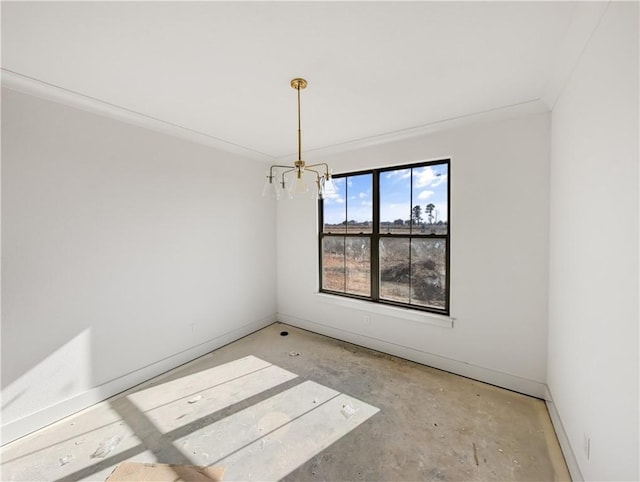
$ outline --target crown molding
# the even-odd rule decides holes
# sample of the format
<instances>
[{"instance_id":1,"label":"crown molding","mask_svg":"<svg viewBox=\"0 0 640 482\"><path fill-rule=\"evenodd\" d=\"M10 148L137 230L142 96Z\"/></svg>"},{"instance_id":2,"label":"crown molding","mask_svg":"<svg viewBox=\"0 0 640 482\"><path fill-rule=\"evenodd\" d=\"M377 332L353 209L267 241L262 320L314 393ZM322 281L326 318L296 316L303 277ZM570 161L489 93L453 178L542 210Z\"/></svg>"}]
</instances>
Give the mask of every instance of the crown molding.
<instances>
[{"instance_id":1,"label":"crown molding","mask_svg":"<svg viewBox=\"0 0 640 482\"><path fill-rule=\"evenodd\" d=\"M547 105L540 99L534 99L524 102L500 107L480 112L453 117L414 127L354 140L334 145L311 149L307 149L305 153L310 162L318 162L322 158L362 149L378 145L385 144L416 138L462 127L473 124L480 124L500 121L537 114L549 112ZM279 156L275 162L282 162L295 156L298 154L290 154L286 156Z\"/></svg>"},{"instance_id":2,"label":"crown molding","mask_svg":"<svg viewBox=\"0 0 640 482\"><path fill-rule=\"evenodd\" d=\"M229 142L201 132L174 124L106 102L33 78L2 68L1 73L1 85L5 88L51 101L141 127L192 142L212 147L225 152L264 162L273 162L273 157L240 145Z\"/></svg>"},{"instance_id":3,"label":"crown molding","mask_svg":"<svg viewBox=\"0 0 640 482\"><path fill-rule=\"evenodd\" d=\"M2 68L1 73L2 86L9 89L72 107L165 134L265 163L281 163L292 159L297 154L293 153L282 156L272 156L187 128L130 110L63 88ZM493 122L550 111L547 106L540 98L528 101L437 121L419 126L362 138L338 144L306 150L305 154L315 159L380 145L428 135L472 124Z\"/></svg>"}]
</instances>

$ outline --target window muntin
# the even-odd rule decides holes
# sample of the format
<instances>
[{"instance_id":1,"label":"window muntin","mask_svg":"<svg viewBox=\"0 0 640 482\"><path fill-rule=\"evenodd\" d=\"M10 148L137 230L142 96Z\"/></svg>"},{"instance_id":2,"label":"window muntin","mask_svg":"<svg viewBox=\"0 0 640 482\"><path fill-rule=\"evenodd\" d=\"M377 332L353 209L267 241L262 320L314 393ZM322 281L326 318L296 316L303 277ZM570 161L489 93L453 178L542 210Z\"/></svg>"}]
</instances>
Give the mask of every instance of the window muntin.
<instances>
[{"instance_id":1,"label":"window muntin","mask_svg":"<svg viewBox=\"0 0 640 482\"><path fill-rule=\"evenodd\" d=\"M449 314L449 160L444 160L390 168L338 175L334 179L338 191L320 202L320 291L445 314Z\"/></svg>"}]
</instances>

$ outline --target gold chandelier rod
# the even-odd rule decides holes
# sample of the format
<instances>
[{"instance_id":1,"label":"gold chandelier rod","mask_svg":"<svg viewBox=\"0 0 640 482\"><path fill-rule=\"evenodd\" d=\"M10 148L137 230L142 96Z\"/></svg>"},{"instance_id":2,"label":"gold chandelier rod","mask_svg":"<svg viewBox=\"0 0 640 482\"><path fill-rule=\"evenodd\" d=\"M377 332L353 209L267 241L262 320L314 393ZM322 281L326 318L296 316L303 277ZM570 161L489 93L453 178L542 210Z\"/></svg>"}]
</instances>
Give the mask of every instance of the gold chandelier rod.
<instances>
[{"instance_id":1,"label":"gold chandelier rod","mask_svg":"<svg viewBox=\"0 0 640 482\"><path fill-rule=\"evenodd\" d=\"M300 168L304 168L304 162L301 158L301 102L300 91L306 88L308 84L306 80L301 78L293 78L290 83L291 87L297 90L297 105L298 127L298 163L296 163L296 167Z\"/></svg>"},{"instance_id":2,"label":"gold chandelier rod","mask_svg":"<svg viewBox=\"0 0 640 482\"><path fill-rule=\"evenodd\" d=\"M280 165L276 164L270 166L269 173L267 180L269 184L273 184L275 175L274 169L285 169L280 173L281 179L275 181L285 190L286 175L295 171L295 176L301 180L303 172L309 171L315 174L315 183L319 193L322 193L326 182L331 180L331 173L328 164L324 163L320 163L308 165L302 159L302 144L301 117L301 96L300 91L306 88L308 84L306 80L302 78L295 78L290 81L291 87L297 90L297 105L298 127L297 139L298 147L298 156L293 166ZM322 174L319 170L312 168L319 168L324 167Z\"/></svg>"}]
</instances>

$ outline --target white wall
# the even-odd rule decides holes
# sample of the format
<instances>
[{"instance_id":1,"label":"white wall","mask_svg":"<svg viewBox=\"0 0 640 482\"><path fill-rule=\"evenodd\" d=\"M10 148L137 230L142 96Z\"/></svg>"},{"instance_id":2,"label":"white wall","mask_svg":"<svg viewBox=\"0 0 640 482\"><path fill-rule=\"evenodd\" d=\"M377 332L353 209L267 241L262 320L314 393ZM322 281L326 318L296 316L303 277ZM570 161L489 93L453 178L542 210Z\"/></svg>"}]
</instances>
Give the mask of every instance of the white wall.
<instances>
[{"instance_id":1,"label":"white wall","mask_svg":"<svg viewBox=\"0 0 640 482\"><path fill-rule=\"evenodd\" d=\"M276 319L275 204L261 197L264 164L3 88L2 95L2 369L3 443L274 321Z\"/></svg>"},{"instance_id":2,"label":"white wall","mask_svg":"<svg viewBox=\"0 0 640 482\"><path fill-rule=\"evenodd\" d=\"M580 469L572 471L573 478L591 480L639 480L638 323L638 241L639 210L638 183L639 82L638 3L611 3L552 112L549 336L548 383L553 401L552 410L556 410L569 443L563 447L570 460L574 454ZM585 453L585 437L590 439L590 457Z\"/></svg>"},{"instance_id":3,"label":"white wall","mask_svg":"<svg viewBox=\"0 0 640 482\"><path fill-rule=\"evenodd\" d=\"M431 325L448 320L423 314L411 316L400 310L389 309L368 302L332 303L345 298L318 295L318 253L316 208L313 201L280 201L278 208L278 318L289 323L543 398L546 372L548 270L549 114L536 114L498 122L479 124L331 156L327 160L337 173L434 159L451 158L451 315L455 320L453 328ZM363 315L370 315L370 325L366 324Z\"/></svg>"}]
</instances>

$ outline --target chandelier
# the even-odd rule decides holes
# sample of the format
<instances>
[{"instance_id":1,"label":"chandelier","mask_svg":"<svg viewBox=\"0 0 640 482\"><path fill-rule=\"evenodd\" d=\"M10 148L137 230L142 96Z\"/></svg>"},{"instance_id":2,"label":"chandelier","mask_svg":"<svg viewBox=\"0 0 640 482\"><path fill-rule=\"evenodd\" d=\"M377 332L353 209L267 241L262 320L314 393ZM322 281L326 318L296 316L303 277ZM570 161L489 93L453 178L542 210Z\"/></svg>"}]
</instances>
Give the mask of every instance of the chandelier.
<instances>
[{"instance_id":1,"label":"chandelier","mask_svg":"<svg viewBox=\"0 0 640 482\"><path fill-rule=\"evenodd\" d=\"M298 159L291 165L272 165L267 173L263 196L271 195L279 200L283 195L292 198L297 194L309 193L310 189L304 177L314 182L314 188L311 192L313 198L322 199L328 194L335 193L335 187L332 181L329 166L325 163L307 165L301 157L300 91L306 88L308 84L304 78L295 78L289 83L297 92L298 120Z\"/></svg>"}]
</instances>

